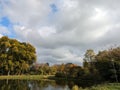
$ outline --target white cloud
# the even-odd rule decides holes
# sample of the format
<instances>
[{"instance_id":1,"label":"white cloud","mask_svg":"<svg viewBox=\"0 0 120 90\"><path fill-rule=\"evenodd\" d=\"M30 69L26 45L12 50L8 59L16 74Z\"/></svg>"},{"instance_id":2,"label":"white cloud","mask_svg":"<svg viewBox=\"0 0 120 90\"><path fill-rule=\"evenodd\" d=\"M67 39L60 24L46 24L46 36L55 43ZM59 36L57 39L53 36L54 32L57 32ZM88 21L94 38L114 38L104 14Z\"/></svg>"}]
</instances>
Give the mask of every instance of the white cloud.
<instances>
[{"instance_id":1,"label":"white cloud","mask_svg":"<svg viewBox=\"0 0 120 90\"><path fill-rule=\"evenodd\" d=\"M1 4L3 4L4 13L9 17L11 21L16 22L18 23L26 26L32 28L34 24L34 28L36 25L36 27L40 24L42 23L40 22L44 22L45 18L46 18L50 11L49 4L52 3L52 0L51 1L47 0L20 0L18 3L18 0L9 0L7 3L7 4L3 1L5 0L0 1L4 3Z\"/></svg>"},{"instance_id":2,"label":"white cloud","mask_svg":"<svg viewBox=\"0 0 120 90\"><path fill-rule=\"evenodd\" d=\"M0 34L0 38L4 35Z\"/></svg>"},{"instance_id":3,"label":"white cloud","mask_svg":"<svg viewBox=\"0 0 120 90\"><path fill-rule=\"evenodd\" d=\"M21 1L15 0L9 0L7 4L2 0L3 12L2 14L8 17L16 25L13 25L14 28L16 33L16 37L22 41L26 41L31 43L37 48L37 52L38 58L40 62L49 62L53 63L62 62L82 62L81 58L84 53L86 49L92 48L96 50L100 50L97 48L101 48L108 45L114 44L119 44L119 35L118 35L120 27L119 28L120 21L119 17L120 17L119 9L120 9L119 3L120 1L118 0L106 0L107 1L101 0L49 0L19 0ZM57 9L56 13L52 11L50 5L54 4Z\"/></svg>"},{"instance_id":4,"label":"white cloud","mask_svg":"<svg viewBox=\"0 0 120 90\"><path fill-rule=\"evenodd\" d=\"M10 30L9 32L8 29L6 27L2 26L0 26L0 34L3 35L9 35L10 34Z\"/></svg>"},{"instance_id":5,"label":"white cloud","mask_svg":"<svg viewBox=\"0 0 120 90\"><path fill-rule=\"evenodd\" d=\"M49 37L53 34L57 33L56 32L55 28L51 27L41 27L38 32L39 32L40 36L44 38Z\"/></svg>"},{"instance_id":6,"label":"white cloud","mask_svg":"<svg viewBox=\"0 0 120 90\"><path fill-rule=\"evenodd\" d=\"M106 13L107 14L108 13L102 10L103 9L95 8L95 12L96 12L95 16L93 16L93 19L96 20L106 19L107 17Z\"/></svg>"},{"instance_id":7,"label":"white cloud","mask_svg":"<svg viewBox=\"0 0 120 90\"><path fill-rule=\"evenodd\" d=\"M51 49L42 48L38 49L38 50L42 51L38 53L39 56L37 57L41 60L43 61L41 62L47 62L45 61L52 63L52 64L59 63L65 63L70 62L75 63L80 65L82 62L82 58L78 55L77 55L73 52L72 52L69 50L65 48L59 48Z\"/></svg>"}]
</instances>

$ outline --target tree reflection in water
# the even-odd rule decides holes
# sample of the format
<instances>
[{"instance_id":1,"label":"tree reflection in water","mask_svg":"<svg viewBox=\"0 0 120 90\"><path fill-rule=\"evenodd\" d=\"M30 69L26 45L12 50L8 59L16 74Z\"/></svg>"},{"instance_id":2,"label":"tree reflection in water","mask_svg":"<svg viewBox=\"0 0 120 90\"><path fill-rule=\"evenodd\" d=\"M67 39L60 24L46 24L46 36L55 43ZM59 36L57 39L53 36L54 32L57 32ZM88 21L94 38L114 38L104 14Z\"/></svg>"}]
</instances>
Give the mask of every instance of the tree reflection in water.
<instances>
[{"instance_id":1,"label":"tree reflection in water","mask_svg":"<svg viewBox=\"0 0 120 90\"><path fill-rule=\"evenodd\" d=\"M90 85L92 84L89 84L77 82L71 81L59 80L55 81L51 80L0 80L0 90L73 90L73 88L76 84L77 85L81 87L91 86ZM81 85L83 84L83 86Z\"/></svg>"},{"instance_id":2,"label":"tree reflection in water","mask_svg":"<svg viewBox=\"0 0 120 90\"><path fill-rule=\"evenodd\" d=\"M0 90L63 90L65 87L57 85L55 81L50 81L36 80L0 80ZM69 90L68 88L67 90Z\"/></svg>"}]
</instances>

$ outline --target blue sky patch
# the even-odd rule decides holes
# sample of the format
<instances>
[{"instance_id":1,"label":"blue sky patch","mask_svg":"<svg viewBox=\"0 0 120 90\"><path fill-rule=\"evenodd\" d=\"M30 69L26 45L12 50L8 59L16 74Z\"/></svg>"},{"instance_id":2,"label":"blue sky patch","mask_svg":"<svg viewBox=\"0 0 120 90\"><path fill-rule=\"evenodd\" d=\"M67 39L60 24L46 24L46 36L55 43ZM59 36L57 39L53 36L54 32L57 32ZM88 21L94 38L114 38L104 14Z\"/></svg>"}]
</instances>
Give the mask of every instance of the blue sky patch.
<instances>
[{"instance_id":1,"label":"blue sky patch","mask_svg":"<svg viewBox=\"0 0 120 90\"><path fill-rule=\"evenodd\" d=\"M57 12L58 10L57 6L55 4L51 4L50 6L53 13Z\"/></svg>"},{"instance_id":2,"label":"blue sky patch","mask_svg":"<svg viewBox=\"0 0 120 90\"><path fill-rule=\"evenodd\" d=\"M10 20L6 17L2 17L0 21L0 23L2 26L9 27L11 24Z\"/></svg>"},{"instance_id":3,"label":"blue sky patch","mask_svg":"<svg viewBox=\"0 0 120 90\"><path fill-rule=\"evenodd\" d=\"M10 34L6 36L12 37L15 37L15 34L12 22L10 21L8 17L2 17L0 20L0 26L3 26L7 28L10 32Z\"/></svg>"}]
</instances>

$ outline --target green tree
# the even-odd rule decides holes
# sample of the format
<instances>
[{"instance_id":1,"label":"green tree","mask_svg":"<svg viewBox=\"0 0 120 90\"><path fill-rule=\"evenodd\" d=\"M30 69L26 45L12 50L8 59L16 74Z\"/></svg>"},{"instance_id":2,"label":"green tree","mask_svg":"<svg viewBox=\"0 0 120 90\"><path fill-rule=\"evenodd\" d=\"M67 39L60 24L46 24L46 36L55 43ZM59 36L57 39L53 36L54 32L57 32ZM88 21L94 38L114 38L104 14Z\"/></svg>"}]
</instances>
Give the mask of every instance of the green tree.
<instances>
[{"instance_id":1,"label":"green tree","mask_svg":"<svg viewBox=\"0 0 120 90\"><path fill-rule=\"evenodd\" d=\"M9 38L5 36L1 38L0 39L0 68L1 74L7 74L5 75L14 74L21 74L28 70L31 65L36 61L36 54L35 49L31 44L23 42L20 42L15 39L9 39Z\"/></svg>"},{"instance_id":2,"label":"green tree","mask_svg":"<svg viewBox=\"0 0 120 90\"><path fill-rule=\"evenodd\" d=\"M116 48L112 48L108 50L100 51L96 56L96 61L95 66L104 80L111 81L120 81L120 48L118 47Z\"/></svg>"},{"instance_id":3,"label":"green tree","mask_svg":"<svg viewBox=\"0 0 120 90\"><path fill-rule=\"evenodd\" d=\"M90 49L88 50L87 50L84 56L85 56L83 60L84 60L84 64L83 62L84 67L88 67L92 66L95 60L96 53L95 55L94 50Z\"/></svg>"},{"instance_id":4,"label":"green tree","mask_svg":"<svg viewBox=\"0 0 120 90\"><path fill-rule=\"evenodd\" d=\"M94 50L90 49L88 50L87 50L84 56L85 56L84 60L88 62L91 62L95 60L95 55Z\"/></svg>"}]
</instances>

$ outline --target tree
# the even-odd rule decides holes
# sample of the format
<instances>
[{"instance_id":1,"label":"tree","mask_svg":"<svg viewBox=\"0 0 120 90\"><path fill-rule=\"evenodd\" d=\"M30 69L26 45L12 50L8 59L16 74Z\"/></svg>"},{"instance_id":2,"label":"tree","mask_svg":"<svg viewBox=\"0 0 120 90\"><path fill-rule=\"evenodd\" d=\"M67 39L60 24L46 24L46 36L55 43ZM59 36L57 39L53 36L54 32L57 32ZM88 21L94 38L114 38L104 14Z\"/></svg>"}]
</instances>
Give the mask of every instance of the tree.
<instances>
[{"instance_id":1,"label":"tree","mask_svg":"<svg viewBox=\"0 0 120 90\"><path fill-rule=\"evenodd\" d=\"M91 62L95 59L95 55L94 50L90 49L88 50L87 50L84 56L85 56L84 60L88 61L86 62Z\"/></svg>"},{"instance_id":2,"label":"tree","mask_svg":"<svg viewBox=\"0 0 120 90\"><path fill-rule=\"evenodd\" d=\"M83 60L84 60L84 64L83 62L84 67L88 67L92 66L92 64L95 60L95 55L94 50L90 49L88 50L87 50L84 56L85 56Z\"/></svg>"},{"instance_id":3,"label":"tree","mask_svg":"<svg viewBox=\"0 0 120 90\"><path fill-rule=\"evenodd\" d=\"M0 39L0 70L2 74L21 74L28 70L31 65L36 61L36 53L35 49L31 44L23 42L20 42L15 39L9 39L9 38L5 36L1 38Z\"/></svg>"},{"instance_id":4,"label":"tree","mask_svg":"<svg viewBox=\"0 0 120 90\"><path fill-rule=\"evenodd\" d=\"M116 48L112 48L108 50L100 51L96 56L96 61L95 66L104 80L111 81L116 81L114 80L119 81L120 81L119 77L120 79L120 48L118 47Z\"/></svg>"}]
</instances>

